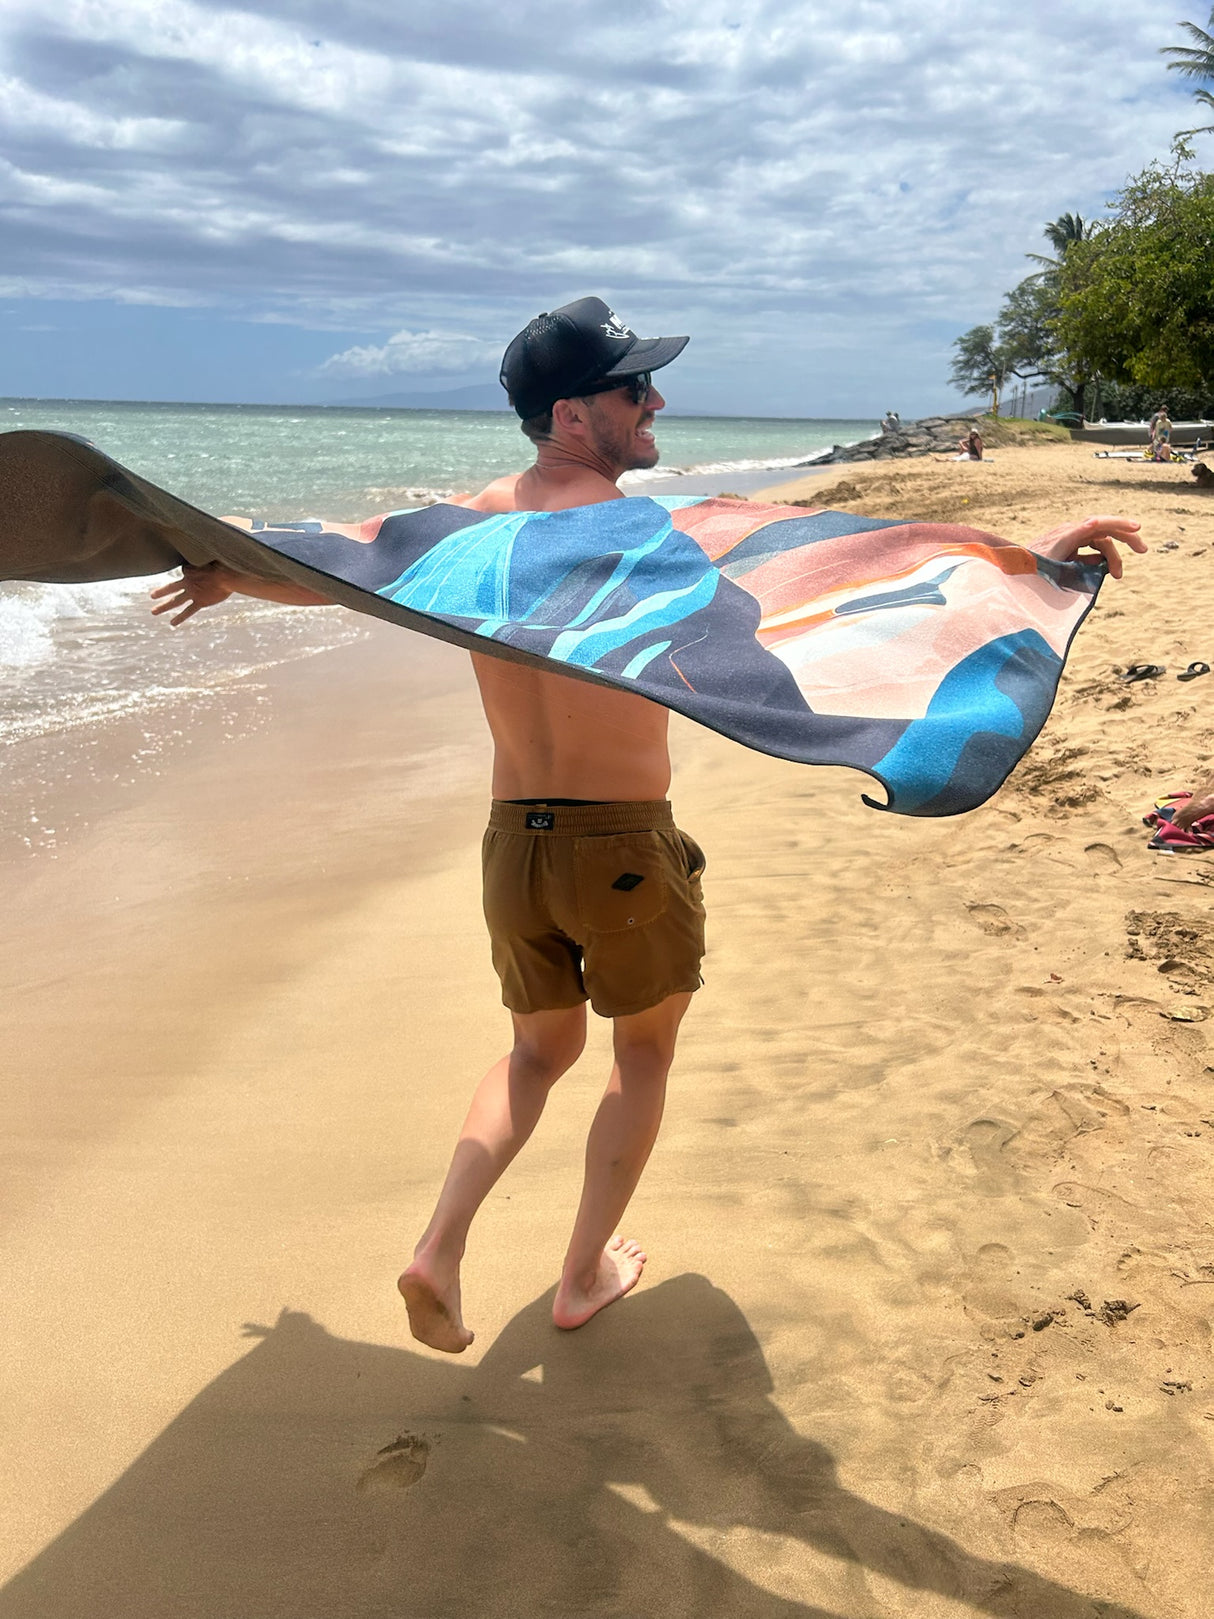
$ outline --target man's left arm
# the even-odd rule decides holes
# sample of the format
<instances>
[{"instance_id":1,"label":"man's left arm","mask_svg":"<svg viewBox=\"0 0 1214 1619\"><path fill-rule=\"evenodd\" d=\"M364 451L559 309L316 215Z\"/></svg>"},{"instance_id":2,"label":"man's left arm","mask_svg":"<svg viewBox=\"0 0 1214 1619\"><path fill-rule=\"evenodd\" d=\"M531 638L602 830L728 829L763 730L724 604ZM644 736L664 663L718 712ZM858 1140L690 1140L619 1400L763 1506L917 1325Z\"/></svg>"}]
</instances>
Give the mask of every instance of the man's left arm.
<instances>
[{"instance_id":1,"label":"man's left arm","mask_svg":"<svg viewBox=\"0 0 1214 1619\"><path fill-rule=\"evenodd\" d=\"M1132 520L1114 516L1092 516L1080 521L1062 525L1029 544L1027 549L1048 559L1060 562L1096 560L1096 555L1102 556L1113 579L1121 579L1123 572L1123 562L1118 546L1123 544L1136 553L1147 553L1148 547L1139 534L1140 524Z\"/></svg>"}]
</instances>

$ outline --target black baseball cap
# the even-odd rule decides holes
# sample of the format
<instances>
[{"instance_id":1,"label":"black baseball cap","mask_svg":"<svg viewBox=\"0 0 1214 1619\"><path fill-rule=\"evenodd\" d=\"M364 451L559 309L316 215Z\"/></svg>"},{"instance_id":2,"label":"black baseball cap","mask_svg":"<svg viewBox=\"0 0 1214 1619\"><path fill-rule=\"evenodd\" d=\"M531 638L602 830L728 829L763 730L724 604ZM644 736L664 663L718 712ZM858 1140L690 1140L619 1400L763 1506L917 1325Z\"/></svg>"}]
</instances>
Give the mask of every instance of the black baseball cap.
<instances>
[{"instance_id":1,"label":"black baseball cap","mask_svg":"<svg viewBox=\"0 0 1214 1619\"><path fill-rule=\"evenodd\" d=\"M586 297L534 318L509 344L503 357L500 379L518 416L524 420L546 413L558 399L578 397L581 391L610 378L625 381L630 377L664 367L680 354L689 340L688 336L640 338L598 297Z\"/></svg>"}]
</instances>

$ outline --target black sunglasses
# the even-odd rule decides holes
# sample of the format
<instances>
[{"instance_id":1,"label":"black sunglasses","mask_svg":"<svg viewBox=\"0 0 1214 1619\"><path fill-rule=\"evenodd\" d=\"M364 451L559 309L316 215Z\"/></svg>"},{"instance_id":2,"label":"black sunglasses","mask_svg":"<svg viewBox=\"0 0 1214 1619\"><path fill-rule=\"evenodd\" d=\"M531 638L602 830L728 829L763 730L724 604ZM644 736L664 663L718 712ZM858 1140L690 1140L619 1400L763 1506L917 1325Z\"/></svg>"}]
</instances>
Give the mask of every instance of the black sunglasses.
<instances>
[{"instance_id":1,"label":"black sunglasses","mask_svg":"<svg viewBox=\"0 0 1214 1619\"><path fill-rule=\"evenodd\" d=\"M579 397L588 397L596 394L627 389L634 405L642 405L646 403L652 390L651 372L642 372L619 380L605 379L595 384L580 390Z\"/></svg>"}]
</instances>

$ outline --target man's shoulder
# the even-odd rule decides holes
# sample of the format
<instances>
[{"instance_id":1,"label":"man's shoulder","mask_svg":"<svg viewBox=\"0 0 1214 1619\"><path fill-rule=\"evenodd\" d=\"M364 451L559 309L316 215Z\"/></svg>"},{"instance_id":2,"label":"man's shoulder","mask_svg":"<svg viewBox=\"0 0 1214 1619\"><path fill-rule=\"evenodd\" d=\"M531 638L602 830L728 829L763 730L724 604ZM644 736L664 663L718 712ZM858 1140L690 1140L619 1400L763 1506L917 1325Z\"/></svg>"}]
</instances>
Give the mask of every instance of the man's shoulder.
<instances>
[{"instance_id":1,"label":"man's shoulder","mask_svg":"<svg viewBox=\"0 0 1214 1619\"><path fill-rule=\"evenodd\" d=\"M478 493L455 496L450 503L488 513L502 513L517 510L516 489L520 474L510 474L495 480Z\"/></svg>"},{"instance_id":2,"label":"man's shoulder","mask_svg":"<svg viewBox=\"0 0 1214 1619\"><path fill-rule=\"evenodd\" d=\"M625 498L617 486L597 473L582 479L529 479L527 474L510 474L494 481L479 493L454 496L451 503L487 513L506 513L520 511L560 511Z\"/></svg>"}]
</instances>

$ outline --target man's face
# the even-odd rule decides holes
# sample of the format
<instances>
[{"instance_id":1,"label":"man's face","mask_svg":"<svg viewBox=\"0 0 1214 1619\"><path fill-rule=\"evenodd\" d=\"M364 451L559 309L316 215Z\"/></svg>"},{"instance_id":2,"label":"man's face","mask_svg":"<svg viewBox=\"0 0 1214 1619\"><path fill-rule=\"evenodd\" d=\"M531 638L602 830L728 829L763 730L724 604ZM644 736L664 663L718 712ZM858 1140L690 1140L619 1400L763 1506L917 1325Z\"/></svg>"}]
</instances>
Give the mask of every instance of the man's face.
<instances>
[{"instance_id":1,"label":"man's face","mask_svg":"<svg viewBox=\"0 0 1214 1619\"><path fill-rule=\"evenodd\" d=\"M651 383L645 403L636 405L627 386L588 397L584 400L591 444L596 453L614 469L616 476L626 471L652 467L659 462L659 452L652 429L656 412L664 407L665 400Z\"/></svg>"}]
</instances>

